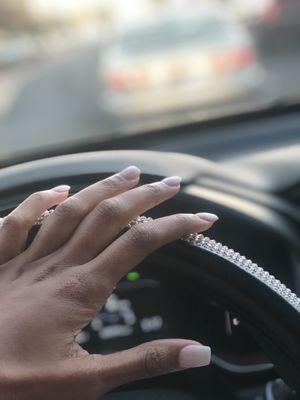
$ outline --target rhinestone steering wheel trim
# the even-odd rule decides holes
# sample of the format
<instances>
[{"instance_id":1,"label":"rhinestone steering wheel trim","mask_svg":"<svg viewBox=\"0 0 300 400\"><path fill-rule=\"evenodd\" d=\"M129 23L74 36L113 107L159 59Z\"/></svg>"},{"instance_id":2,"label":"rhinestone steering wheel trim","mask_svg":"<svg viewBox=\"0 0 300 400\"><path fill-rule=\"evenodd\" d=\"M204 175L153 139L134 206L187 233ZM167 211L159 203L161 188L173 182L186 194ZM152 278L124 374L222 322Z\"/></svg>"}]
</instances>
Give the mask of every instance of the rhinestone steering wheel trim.
<instances>
[{"instance_id":1,"label":"rhinestone steering wheel trim","mask_svg":"<svg viewBox=\"0 0 300 400\"><path fill-rule=\"evenodd\" d=\"M231 262L235 266L243 270L270 288L300 313L300 298L290 289L273 275L244 256L223 244L201 234L190 234L180 239L192 246L205 250ZM128 223L128 229L135 225L153 220L151 217L140 216Z\"/></svg>"}]
</instances>

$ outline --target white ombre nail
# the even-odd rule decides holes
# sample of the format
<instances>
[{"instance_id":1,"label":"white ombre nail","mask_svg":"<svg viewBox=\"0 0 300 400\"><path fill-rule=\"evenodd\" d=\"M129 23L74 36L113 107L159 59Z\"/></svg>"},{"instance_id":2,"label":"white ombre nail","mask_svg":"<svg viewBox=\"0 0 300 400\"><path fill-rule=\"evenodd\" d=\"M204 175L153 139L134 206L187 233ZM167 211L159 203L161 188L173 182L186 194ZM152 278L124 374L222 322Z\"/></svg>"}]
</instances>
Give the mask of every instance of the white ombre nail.
<instances>
[{"instance_id":1,"label":"white ombre nail","mask_svg":"<svg viewBox=\"0 0 300 400\"><path fill-rule=\"evenodd\" d=\"M130 166L119 172L119 175L126 179L126 180L130 181L138 178L141 172L139 168L135 166Z\"/></svg>"},{"instance_id":2,"label":"white ombre nail","mask_svg":"<svg viewBox=\"0 0 300 400\"><path fill-rule=\"evenodd\" d=\"M70 186L68 185L62 185L55 187L50 190L61 193L66 192L68 192L70 190Z\"/></svg>"},{"instance_id":3,"label":"white ombre nail","mask_svg":"<svg viewBox=\"0 0 300 400\"><path fill-rule=\"evenodd\" d=\"M176 176L172 176L170 177L164 178L162 181L162 182L171 187L176 187L180 185L182 179L180 178L182 177Z\"/></svg>"},{"instance_id":4,"label":"white ombre nail","mask_svg":"<svg viewBox=\"0 0 300 400\"><path fill-rule=\"evenodd\" d=\"M211 356L211 351L210 347L201 345L188 345L181 350L179 354L179 364L180 368L184 369L200 367L205 366L210 364Z\"/></svg>"},{"instance_id":5,"label":"white ombre nail","mask_svg":"<svg viewBox=\"0 0 300 400\"><path fill-rule=\"evenodd\" d=\"M217 215L211 213L203 212L201 213L197 213L196 215L203 220L204 220L211 223L211 222L215 222L219 219Z\"/></svg>"}]
</instances>

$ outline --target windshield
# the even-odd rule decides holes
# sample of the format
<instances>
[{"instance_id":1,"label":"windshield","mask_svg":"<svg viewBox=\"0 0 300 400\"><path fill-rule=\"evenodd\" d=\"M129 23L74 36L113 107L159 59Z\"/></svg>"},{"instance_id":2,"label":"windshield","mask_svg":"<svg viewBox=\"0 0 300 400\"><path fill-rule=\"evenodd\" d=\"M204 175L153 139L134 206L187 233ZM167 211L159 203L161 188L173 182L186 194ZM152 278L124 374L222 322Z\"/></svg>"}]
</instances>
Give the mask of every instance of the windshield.
<instances>
[{"instance_id":1,"label":"windshield","mask_svg":"<svg viewBox=\"0 0 300 400\"><path fill-rule=\"evenodd\" d=\"M297 102L300 96L300 2L295 0L64 0L0 0L0 130L1 136L0 163L23 154L40 154L78 144L86 144L92 141L106 141L115 137L171 126L266 108L276 104Z\"/></svg>"}]
</instances>

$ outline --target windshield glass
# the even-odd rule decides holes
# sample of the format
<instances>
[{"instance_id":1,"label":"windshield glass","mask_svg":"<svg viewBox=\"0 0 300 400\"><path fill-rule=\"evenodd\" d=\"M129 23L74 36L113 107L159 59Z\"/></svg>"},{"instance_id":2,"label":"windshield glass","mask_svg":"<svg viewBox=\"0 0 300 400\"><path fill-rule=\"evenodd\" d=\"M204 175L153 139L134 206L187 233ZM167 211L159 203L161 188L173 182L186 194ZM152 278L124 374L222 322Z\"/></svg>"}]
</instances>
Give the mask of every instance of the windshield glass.
<instances>
[{"instance_id":1,"label":"windshield glass","mask_svg":"<svg viewBox=\"0 0 300 400\"><path fill-rule=\"evenodd\" d=\"M0 0L0 132L1 136L0 163L23 154L40 154L94 141L102 141L129 134L240 113L270 107L274 104L287 104L298 101L300 94L300 0L30 0Z\"/></svg>"}]
</instances>

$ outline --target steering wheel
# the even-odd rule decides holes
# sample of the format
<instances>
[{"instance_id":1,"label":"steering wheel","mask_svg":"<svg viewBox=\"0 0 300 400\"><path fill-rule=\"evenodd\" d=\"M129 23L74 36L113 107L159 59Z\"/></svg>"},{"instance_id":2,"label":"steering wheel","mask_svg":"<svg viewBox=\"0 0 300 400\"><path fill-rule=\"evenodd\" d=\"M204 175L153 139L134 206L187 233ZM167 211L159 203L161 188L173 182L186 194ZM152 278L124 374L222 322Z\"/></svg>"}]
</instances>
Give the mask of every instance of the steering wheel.
<instances>
[{"instance_id":1,"label":"steering wheel","mask_svg":"<svg viewBox=\"0 0 300 400\"><path fill-rule=\"evenodd\" d=\"M300 299L272 276L244 258L213 242L191 239L189 243L179 241L160 250L153 256L156 261L175 266L177 270L181 270L197 283L201 292L213 294L216 301L225 307L233 310L244 323L274 365L279 375L289 387L300 392ZM213 197L209 191L197 184L200 175L206 179L218 179L224 183L241 185L241 178L233 171L227 171L206 160L181 154L140 151L106 151L62 156L30 162L2 169L0 173L0 215L5 215L30 193L62 183L69 183L74 191L109 174L114 173L131 164L137 165L143 172L142 180L146 181L176 174L183 178L184 200L172 203L172 212L186 211L187 205L198 203L197 190L201 195L202 204L216 202L222 207L222 198ZM286 229L285 233L294 246L298 246L294 233Z\"/></svg>"}]
</instances>

